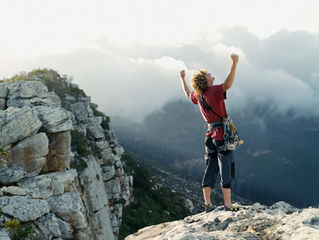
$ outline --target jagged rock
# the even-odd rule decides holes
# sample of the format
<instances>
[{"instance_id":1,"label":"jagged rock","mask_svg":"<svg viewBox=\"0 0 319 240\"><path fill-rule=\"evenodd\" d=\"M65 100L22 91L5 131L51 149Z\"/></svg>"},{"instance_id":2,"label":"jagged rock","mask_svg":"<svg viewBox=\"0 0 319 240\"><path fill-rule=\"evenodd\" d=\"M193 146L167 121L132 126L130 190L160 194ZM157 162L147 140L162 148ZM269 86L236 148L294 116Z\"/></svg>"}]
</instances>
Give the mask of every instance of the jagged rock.
<instances>
[{"instance_id":1,"label":"jagged rock","mask_svg":"<svg viewBox=\"0 0 319 240\"><path fill-rule=\"evenodd\" d=\"M7 84L1 83L0 84L0 98L7 98L8 92Z\"/></svg>"},{"instance_id":2,"label":"jagged rock","mask_svg":"<svg viewBox=\"0 0 319 240\"><path fill-rule=\"evenodd\" d=\"M3 240L10 240L9 233L7 229L6 228L2 228L1 230L0 228L0 239Z\"/></svg>"},{"instance_id":3,"label":"jagged rock","mask_svg":"<svg viewBox=\"0 0 319 240\"><path fill-rule=\"evenodd\" d=\"M21 107L25 105L29 105L30 99L36 97L40 98L44 98L48 96L48 90L46 86L40 82L38 81L16 81L18 82L11 83L7 85L9 91L7 105L10 107Z\"/></svg>"},{"instance_id":4,"label":"jagged rock","mask_svg":"<svg viewBox=\"0 0 319 240\"><path fill-rule=\"evenodd\" d=\"M191 200L186 198L185 201L185 206L190 210L188 211L193 212L194 208L194 206Z\"/></svg>"},{"instance_id":5,"label":"jagged rock","mask_svg":"<svg viewBox=\"0 0 319 240\"><path fill-rule=\"evenodd\" d=\"M109 148L104 150L100 153L101 157L100 159L99 157L99 161L101 165L114 165L115 161L115 158L111 148Z\"/></svg>"},{"instance_id":6,"label":"jagged rock","mask_svg":"<svg viewBox=\"0 0 319 240\"><path fill-rule=\"evenodd\" d=\"M64 221L59 218L57 218L62 239L67 239L71 238L72 230L72 229L68 223Z\"/></svg>"},{"instance_id":7,"label":"jagged rock","mask_svg":"<svg viewBox=\"0 0 319 240\"><path fill-rule=\"evenodd\" d=\"M78 194L74 192L68 192L63 194L50 197L48 200L48 202L52 212L56 214L59 217L70 224L74 229L82 229L87 227L87 223L84 214L83 215L84 208L83 204Z\"/></svg>"},{"instance_id":8,"label":"jagged rock","mask_svg":"<svg viewBox=\"0 0 319 240\"><path fill-rule=\"evenodd\" d=\"M49 152L47 158L47 160L43 168L43 170L49 172L62 170L68 167L70 163L71 141L71 136L69 131L64 132L52 133L48 134L49 142Z\"/></svg>"},{"instance_id":9,"label":"jagged rock","mask_svg":"<svg viewBox=\"0 0 319 240\"><path fill-rule=\"evenodd\" d=\"M107 190L108 198L111 199L120 199L120 193L121 191L120 182L118 178L116 178L104 183Z\"/></svg>"},{"instance_id":10,"label":"jagged rock","mask_svg":"<svg viewBox=\"0 0 319 240\"><path fill-rule=\"evenodd\" d=\"M22 167L17 167L13 166L13 167L4 166L0 168L0 183L3 184L8 184L16 182L22 179L26 176L26 173Z\"/></svg>"},{"instance_id":11,"label":"jagged rock","mask_svg":"<svg viewBox=\"0 0 319 240\"><path fill-rule=\"evenodd\" d=\"M115 169L114 166L103 166L102 169L103 180L106 181L110 180L113 176L114 178L115 173Z\"/></svg>"},{"instance_id":12,"label":"jagged rock","mask_svg":"<svg viewBox=\"0 0 319 240\"><path fill-rule=\"evenodd\" d=\"M73 129L72 122L72 121L69 116L71 115L67 112L67 111L60 107L52 108L53 107L39 106L35 107L35 108L39 115L39 119L42 121L43 127L47 133L54 133L59 132L68 131Z\"/></svg>"},{"instance_id":13,"label":"jagged rock","mask_svg":"<svg viewBox=\"0 0 319 240\"><path fill-rule=\"evenodd\" d=\"M38 113L33 109L29 107L17 108L10 107L4 111L0 111L0 145L3 146L13 143L17 142L27 137L34 135L40 128L42 124L38 117Z\"/></svg>"},{"instance_id":14,"label":"jagged rock","mask_svg":"<svg viewBox=\"0 0 319 240\"><path fill-rule=\"evenodd\" d=\"M95 143L99 150L100 151L102 151L110 148L108 142L104 140L99 140L101 141L96 141Z\"/></svg>"},{"instance_id":15,"label":"jagged rock","mask_svg":"<svg viewBox=\"0 0 319 240\"><path fill-rule=\"evenodd\" d=\"M18 186L23 189L29 192L33 197L40 198L48 198L54 195L58 195L68 191L71 191L74 180L77 175L76 169L70 169L72 170L62 172L58 172L41 175L26 179L22 181L18 182Z\"/></svg>"},{"instance_id":16,"label":"jagged rock","mask_svg":"<svg viewBox=\"0 0 319 240\"><path fill-rule=\"evenodd\" d=\"M77 121L81 123L85 123L89 120L87 119L90 118L94 116L91 108L89 102L77 102L69 104L66 105L67 109L73 113Z\"/></svg>"},{"instance_id":17,"label":"jagged rock","mask_svg":"<svg viewBox=\"0 0 319 240\"><path fill-rule=\"evenodd\" d=\"M76 102L76 98L68 94L65 94L64 99L66 102L71 103L75 103Z\"/></svg>"},{"instance_id":18,"label":"jagged rock","mask_svg":"<svg viewBox=\"0 0 319 240\"><path fill-rule=\"evenodd\" d=\"M95 123L90 123L88 124L87 125L87 131L88 137L92 139L93 140L97 140L104 139L105 135L104 137L103 128L101 126Z\"/></svg>"},{"instance_id":19,"label":"jagged rock","mask_svg":"<svg viewBox=\"0 0 319 240\"><path fill-rule=\"evenodd\" d=\"M50 211L50 208L47 202L43 200L35 199L34 199L30 197L12 196L14 197L2 196L4 197L0 197L0 204L2 207L2 212L11 216L18 219L19 221L24 222L32 221L37 219L46 214Z\"/></svg>"},{"instance_id":20,"label":"jagged rock","mask_svg":"<svg viewBox=\"0 0 319 240\"><path fill-rule=\"evenodd\" d=\"M33 98L31 99L25 100L23 101L24 105L35 106L39 106L52 107L56 107L60 106L59 103L57 103L53 101L49 98Z\"/></svg>"},{"instance_id":21,"label":"jagged rock","mask_svg":"<svg viewBox=\"0 0 319 240\"><path fill-rule=\"evenodd\" d=\"M269 207L270 210L276 210L273 212L277 213L276 209L277 210L280 211L286 214L290 214L296 211L297 211L297 209L288 203L284 202L285 201L282 201L278 202Z\"/></svg>"},{"instance_id":22,"label":"jagged rock","mask_svg":"<svg viewBox=\"0 0 319 240\"><path fill-rule=\"evenodd\" d=\"M90 220L93 238L91 239L104 240L114 240L113 230L110 222L110 218L107 207L105 207L92 216Z\"/></svg>"},{"instance_id":23,"label":"jagged rock","mask_svg":"<svg viewBox=\"0 0 319 240\"><path fill-rule=\"evenodd\" d=\"M30 192L28 190L20 188L20 187L13 186L9 186L7 187L3 187L1 190L1 196L5 195L14 196L24 196L29 194Z\"/></svg>"},{"instance_id":24,"label":"jagged rock","mask_svg":"<svg viewBox=\"0 0 319 240\"><path fill-rule=\"evenodd\" d=\"M125 202L124 201L124 206L125 206L129 205L131 198L132 194L133 182L133 177L131 176L126 175L122 176L123 179L123 183L121 185L121 197Z\"/></svg>"},{"instance_id":25,"label":"jagged rock","mask_svg":"<svg viewBox=\"0 0 319 240\"><path fill-rule=\"evenodd\" d=\"M48 99L52 102L56 104L54 105L58 107L63 105L62 104L60 97L53 92L49 92L47 99Z\"/></svg>"},{"instance_id":26,"label":"jagged rock","mask_svg":"<svg viewBox=\"0 0 319 240\"><path fill-rule=\"evenodd\" d=\"M6 100L5 99L1 99L0 97L0 110L4 110L6 106Z\"/></svg>"},{"instance_id":27,"label":"jagged rock","mask_svg":"<svg viewBox=\"0 0 319 240\"><path fill-rule=\"evenodd\" d=\"M45 215L38 219L34 222L41 231L42 234L44 238L49 240L50 239L57 238L61 236L61 232L59 227L59 223L58 220L54 214L49 213Z\"/></svg>"},{"instance_id":28,"label":"jagged rock","mask_svg":"<svg viewBox=\"0 0 319 240\"><path fill-rule=\"evenodd\" d=\"M48 139L45 133L40 133L25 139L21 141L16 145L8 151L7 165L10 167L13 166L17 166L22 167L27 174L25 176L33 176L38 174L41 170L46 161L45 157L48 153Z\"/></svg>"},{"instance_id":29,"label":"jagged rock","mask_svg":"<svg viewBox=\"0 0 319 240\"><path fill-rule=\"evenodd\" d=\"M281 239L285 240L296 239L314 239L318 236L319 230L316 226L316 219L319 215L319 209L314 209L310 208L296 211L292 213L278 210L276 214L267 210L279 209L287 203L280 202L275 204L270 208L257 204L250 206L241 206L241 210L237 212L224 211L222 206L217 208L212 212L208 213L202 213L187 217L183 220L159 224L141 229L136 233L128 236L124 240L170 239L174 240L189 239L228 239L232 240L243 239Z\"/></svg>"},{"instance_id":30,"label":"jagged rock","mask_svg":"<svg viewBox=\"0 0 319 240\"><path fill-rule=\"evenodd\" d=\"M108 200L107 195L104 188L104 184L101 169L95 158L91 156L89 156L87 162L87 168L84 169L80 174L80 183L84 189L83 194L83 198L84 198L89 210L92 212L94 212L98 211L107 206Z\"/></svg>"}]
</instances>

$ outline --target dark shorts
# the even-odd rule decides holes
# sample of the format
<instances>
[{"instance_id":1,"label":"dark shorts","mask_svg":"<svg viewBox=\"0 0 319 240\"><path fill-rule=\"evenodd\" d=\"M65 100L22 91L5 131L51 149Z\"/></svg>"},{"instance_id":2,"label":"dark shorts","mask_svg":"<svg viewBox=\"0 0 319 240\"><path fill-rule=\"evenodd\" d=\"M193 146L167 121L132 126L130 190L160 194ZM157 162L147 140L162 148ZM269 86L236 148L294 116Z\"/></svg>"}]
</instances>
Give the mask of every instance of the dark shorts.
<instances>
[{"instance_id":1,"label":"dark shorts","mask_svg":"<svg viewBox=\"0 0 319 240\"><path fill-rule=\"evenodd\" d=\"M223 144L223 141L216 141L206 137L205 140L205 168L204 175L202 181L202 187L209 187L214 188L218 174L220 174L220 183L221 187L226 188L231 188L233 184L235 176L235 166L233 154L233 151L227 151L217 152L217 147Z\"/></svg>"}]
</instances>

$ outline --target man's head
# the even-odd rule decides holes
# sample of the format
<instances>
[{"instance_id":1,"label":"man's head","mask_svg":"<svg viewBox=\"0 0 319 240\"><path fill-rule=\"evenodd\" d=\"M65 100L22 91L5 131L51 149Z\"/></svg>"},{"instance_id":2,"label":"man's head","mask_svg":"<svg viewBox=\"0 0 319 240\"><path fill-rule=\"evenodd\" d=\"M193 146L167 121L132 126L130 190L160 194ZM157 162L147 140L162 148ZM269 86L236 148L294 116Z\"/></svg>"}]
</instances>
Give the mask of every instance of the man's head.
<instances>
[{"instance_id":1,"label":"man's head","mask_svg":"<svg viewBox=\"0 0 319 240\"><path fill-rule=\"evenodd\" d=\"M201 95L204 93L207 88L213 85L214 77L212 77L210 73L209 73L204 69L200 69L202 70L197 70L192 76L190 80L190 82L196 94Z\"/></svg>"}]
</instances>

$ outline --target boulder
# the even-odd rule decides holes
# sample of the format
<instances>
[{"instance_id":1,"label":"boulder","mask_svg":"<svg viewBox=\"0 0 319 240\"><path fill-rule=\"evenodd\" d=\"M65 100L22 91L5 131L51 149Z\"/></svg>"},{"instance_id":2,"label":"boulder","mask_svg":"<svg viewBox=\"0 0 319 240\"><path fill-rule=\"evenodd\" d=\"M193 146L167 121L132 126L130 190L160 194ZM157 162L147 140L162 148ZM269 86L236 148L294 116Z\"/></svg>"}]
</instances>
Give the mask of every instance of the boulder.
<instances>
[{"instance_id":1,"label":"boulder","mask_svg":"<svg viewBox=\"0 0 319 240\"><path fill-rule=\"evenodd\" d=\"M39 130L42 124L38 117L38 113L33 109L29 107L17 108L9 107L4 111L0 111L0 145L3 146L13 143L15 143L23 139L33 135Z\"/></svg>"},{"instance_id":2,"label":"boulder","mask_svg":"<svg viewBox=\"0 0 319 240\"><path fill-rule=\"evenodd\" d=\"M4 197L0 197L0 204L2 207L2 212L11 216L18 219L19 221L23 222L27 222L35 220L39 218L48 213L49 213L50 209L50 208L47 202L43 200L38 199L34 199L30 197L14 196L13 197L3 196Z\"/></svg>"},{"instance_id":3,"label":"boulder","mask_svg":"<svg viewBox=\"0 0 319 240\"><path fill-rule=\"evenodd\" d=\"M3 184L9 184L14 183L22 179L26 176L26 173L22 167L18 167L12 166L14 167L9 167L5 165L6 166L1 167L0 170L0 183Z\"/></svg>"},{"instance_id":4,"label":"boulder","mask_svg":"<svg viewBox=\"0 0 319 240\"><path fill-rule=\"evenodd\" d=\"M108 202L108 198L105 190L104 185L101 169L96 159L90 155L87 162L87 167L79 175L80 179L80 183L82 187L83 191L83 197L87 206L87 210L91 212L95 212L107 206Z\"/></svg>"},{"instance_id":5,"label":"boulder","mask_svg":"<svg viewBox=\"0 0 319 240\"><path fill-rule=\"evenodd\" d=\"M20 187L13 186L9 186L7 187L2 187L1 190L1 197L2 195L17 196L24 196L29 194L30 192L28 190L20 188Z\"/></svg>"},{"instance_id":6,"label":"boulder","mask_svg":"<svg viewBox=\"0 0 319 240\"><path fill-rule=\"evenodd\" d=\"M87 224L85 216L83 212L84 211L84 207L82 202L78 194L74 192L68 192L63 194L50 197L48 200L49 205L51 209L51 212L56 214L59 217L70 224L74 229L82 229L87 227Z\"/></svg>"},{"instance_id":7,"label":"boulder","mask_svg":"<svg viewBox=\"0 0 319 240\"><path fill-rule=\"evenodd\" d=\"M43 126L42 126L45 131L49 133L54 133L59 132L68 131L73 129L72 122L67 111L60 107L55 107L55 108L43 106L37 106L35 108L39 115L39 118L42 122Z\"/></svg>"},{"instance_id":8,"label":"boulder","mask_svg":"<svg viewBox=\"0 0 319 240\"><path fill-rule=\"evenodd\" d=\"M94 117L93 112L90 106L89 102L74 102L76 103L66 104L66 108L74 114L76 121L81 122L79 123L84 123L88 122L88 119L92 117Z\"/></svg>"},{"instance_id":9,"label":"boulder","mask_svg":"<svg viewBox=\"0 0 319 240\"><path fill-rule=\"evenodd\" d=\"M69 239L71 238L72 230L71 226L66 222L59 218L57 218L58 220L59 227L61 234L61 238L64 239Z\"/></svg>"},{"instance_id":10,"label":"boulder","mask_svg":"<svg viewBox=\"0 0 319 240\"><path fill-rule=\"evenodd\" d=\"M48 90L46 86L42 83L38 81L19 81L7 84L8 89L9 89L7 105L11 107L23 107L25 104L24 100L30 101L31 98L35 98L36 97L40 98L44 98L48 96Z\"/></svg>"},{"instance_id":11,"label":"boulder","mask_svg":"<svg viewBox=\"0 0 319 240\"><path fill-rule=\"evenodd\" d=\"M112 227L110 220L109 212L107 207L105 207L93 215L90 219L91 226L90 226L93 237L92 239L101 240L114 240L114 237Z\"/></svg>"},{"instance_id":12,"label":"boulder","mask_svg":"<svg viewBox=\"0 0 319 240\"><path fill-rule=\"evenodd\" d=\"M51 213L49 213L45 215L38 219L34 222L36 226L40 229L42 234L45 240L46 239L51 240L51 239L60 237L61 236L61 232L59 226L59 222L55 215Z\"/></svg>"},{"instance_id":13,"label":"boulder","mask_svg":"<svg viewBox=\"0 0 319 240\"><path fill-rule=\"evenodd\" d=\"M99 125L95 123L90 123L88 124L87 125L87 133L89 138L93 140L100 140L105 138L104 134L103 130L104 131L102 127Z\"/></svg>"},{"instance_id":14,"label":"boulder","mask_svg":"<svg viewBox=\"0 0 319 240\"><path fill-rule=\"evenodd\" d=\"M114 166L103 166L102 168L102 172L103 180L106 181L107 181L114 177L115 174L115 170Z\"/></svg>"},{"instance_id":15,"label":"boulder","mask_svg":"<svg viewBox=\"0 0 319 240\"><path fill-rule=\"evenodd\" d=\"M46 156L48 153L48 139L45 133L41 133L25 139L21 141L16 145L8 151L7 164L8 167L21 167L25 172L27 176L34 176L40 173L46 161Z\"/></svg>"},{"instance_id":16,"label":"boulder","mask_svg":"<svg viewBox=\"0 0 319 240\"><path fill-rule=\"evenodd\" d=\"M108 198L111 199L120 199L121 188L119 179L117 178L116 178L104 183L107 191Z\"/></svg>"},{"instance_id":17,"label":"boulder","mask_svg":"<svg viewBox=\"0 0 319 240\"><path fill-rule=\"evenodd\" d=\"M59 195L72 190L72 185L77 174L76 169L72 169L68 171L56 172L37 176L26 179L18 182L18 186L23 189L29 192L33 197L40 198L48 198L54 195Z\"/></svg>"},{"instance_id":18,"label":"boulder","mask_svg":"<svg viewBox=\"0 0 319 240\"><path fill-rule=\"evenodd\" d=\"M71 141L71 136L69 130L64 132L52 133L48 133L49 143L49 151L46 162L43 168L43 170L47 172L58 171L62 170L68 167L70 163Z\"/></svg>"}]
</instances>

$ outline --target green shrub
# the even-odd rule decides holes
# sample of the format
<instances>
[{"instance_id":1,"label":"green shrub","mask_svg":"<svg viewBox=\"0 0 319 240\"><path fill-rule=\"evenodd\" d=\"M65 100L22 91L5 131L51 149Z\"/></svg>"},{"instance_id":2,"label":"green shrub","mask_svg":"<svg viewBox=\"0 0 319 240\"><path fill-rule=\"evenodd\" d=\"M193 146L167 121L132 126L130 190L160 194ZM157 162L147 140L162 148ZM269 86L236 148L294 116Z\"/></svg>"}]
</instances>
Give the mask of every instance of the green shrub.
<instances>
[{"instance_id":1,"label":"green shrub","mask_svg":"<svg viewBox=\"0 0 319 240\"><path fill-rule=\"evenodd\" d=\"M4 225L10 232L16 230L20 227L20 221L17 219L11 219L13 220L6 221L4 224Z\"/></svg>"},{"instance_id":2,"label":"green shrub","mask_svg":"<svg viewBox=\"0 0 319 240\"><path fill-rule=\"evenodd\" d=\"M66 93L73 96L77 98L80 97L86 97L86 96L85 92L81 89L75 86L70 82L72 82L72 78L67 76L66 75L62 76L55 71L51 69L42 68L44 69L39 68L32 71L28 73L24 72L22 72L16 75L11 78L5 80L9 82L21 81L23 80L28 81L29 80L35 81L39 81L46 85L47 86L49 91L53 91L62 99Z\"/></svg>"},{"instance_id":3,"label":"green shrub","mask_svg":"<svg viewBox=\"0 0 319 240\"><path fill-rule=\"evenodd\" d=\"M76 130L72 130L71 132L70 130L71 136L71 149L72 151L76 151L79 155L83 157L87 157L90 153L89 149L88 148L86 136L83 133Z\"/></svg>"},{"instance_id":4,"label":"green shrub","mask_svg":"<svg viewBox=\"0 0 319 240\"><path fill-rule=\"evenodd\" d=\"M154 190L153 187L156 183L156 181L150 172L145 168L141 166L130 156L125 153L122 158L124 163L125 172L133 176L133 188L134 202L132 203L123 210L123 221L121 226L119 239L124 239L126 236L135 232L139 229L143 227L184 218L190 214L189 210L184 206L183 199L178 194L171 192L170 188L163 187L158 190Z\"/></svg>"},{"instance_id":5,"label":"green shrub","mask_svg":"<svg viewBox=\"0 0 319 240\"><path fill-rule=\"evenodd\" d=\"M74 168L81 172L82 171L88 167L87 163L82 159L82 157L77 155L77 156L74 157L74 160L70 165L71 168Z\"/></svg>"}]
</instances>

